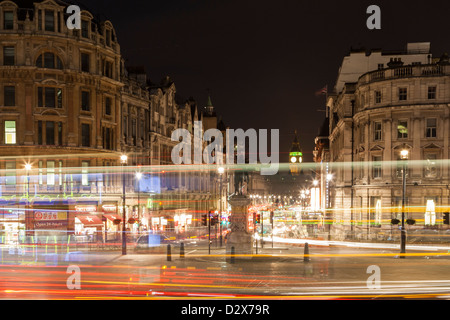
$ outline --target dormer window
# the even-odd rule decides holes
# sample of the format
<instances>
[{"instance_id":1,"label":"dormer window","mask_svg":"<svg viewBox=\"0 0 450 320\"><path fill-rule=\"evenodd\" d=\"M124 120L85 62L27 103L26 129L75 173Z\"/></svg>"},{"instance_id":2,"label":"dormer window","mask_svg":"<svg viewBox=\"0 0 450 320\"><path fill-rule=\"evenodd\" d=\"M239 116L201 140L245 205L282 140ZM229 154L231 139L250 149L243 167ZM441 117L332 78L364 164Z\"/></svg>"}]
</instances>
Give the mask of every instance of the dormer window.
<instances>
[{"instance_id":1,"label":"dormer window","mask_svg":"<svg viewBox=\"0 0 450 320\"><path fill-rule=\"evenodd\" d=\"M105 40L106 46L110 47L111 45L111 30L107 29L106 32L105 38L106 38Z\"/></svg>"},{"instance_id":2,"label":"dormer window","mask_svg":"<svg viewBox=\"0 0 450 320\"><path fill-rule=\"evenodd\" d=\"M89 38L89 30L90 22L87 20L81 20L81 36L84 38Z\"/></svg>"},{"instance_id":3,"label":"dormer window","mask_svg":"<svg viewBox=\"0 0 450 320\"><path fill-rule=\"evenodd\" d=\"M45 31L48 31L55 32L55 18L54 11L52 10L45 10Z\"/></svg>"},{"instance_id":4,"label":"dormer window","mask_svg":"<svg viewBox=\"0 0 450 320\"><path fill-rule=\"evenodd\" d=\"M3 26L4 30L13 30L14 28L14 12L12 11L4 11L3 14Z\"/></svg>"}]
</instances>

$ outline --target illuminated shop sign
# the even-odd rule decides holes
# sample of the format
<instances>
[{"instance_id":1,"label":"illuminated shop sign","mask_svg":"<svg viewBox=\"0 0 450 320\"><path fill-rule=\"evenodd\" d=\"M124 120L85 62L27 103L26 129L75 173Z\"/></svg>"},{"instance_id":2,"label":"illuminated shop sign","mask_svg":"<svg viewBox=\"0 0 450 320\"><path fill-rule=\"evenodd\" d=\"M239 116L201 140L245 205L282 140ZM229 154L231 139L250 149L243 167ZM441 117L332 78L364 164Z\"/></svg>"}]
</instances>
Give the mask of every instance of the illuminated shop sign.
<instances>
[{"instance_id":1,"label":"illuminated shop sign","mask_svg":"<svg viewBox=\"0 0 450 320\"><path fill-rule=\"evenodd\" d=\"M97 211L97 207L95 206L75 206L75 210L78 212L95 212Z\"/></svg>"},{"instance_id":2,"label":"illuminated shop sign","mask_svg":"<svg viewBox=\"0 0 450 320\"><path fill-rule=\"evenodd\" d=\"M56 211L35 211L35 212L34 216L36 221L52 221L63 220L67 220L67 214L66 212Z\"/></svg>"}]
</instances>

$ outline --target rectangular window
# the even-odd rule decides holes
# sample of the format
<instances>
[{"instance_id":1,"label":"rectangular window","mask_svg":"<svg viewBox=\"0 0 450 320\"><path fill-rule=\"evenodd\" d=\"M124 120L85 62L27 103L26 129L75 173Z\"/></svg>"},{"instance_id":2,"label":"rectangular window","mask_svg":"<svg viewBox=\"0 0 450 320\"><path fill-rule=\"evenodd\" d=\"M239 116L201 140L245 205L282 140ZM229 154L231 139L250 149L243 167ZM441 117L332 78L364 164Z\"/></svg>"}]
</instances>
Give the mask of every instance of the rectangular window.
<instances>
[{"instance_id":1,"label":"rectangular window","mask_svg":"<svg viewBox=\"0 0 450 320\"><path fill-rule=\"evenodd\" d=\"M433 118L429 118L431 119L426 119L426 137L429 138L436 138L437 136L437 119Z\"/></svg>"},{"instance_id":2,"label":"rectangular window","mask_svg":"<svg viewBox=\"0 0 450 320\"><path fill-rule=\"evenodd\" d=\"M16 144L16 121L5 121L5 144Z\"/></svg>"},{"instance_id":3,"label":"rectangular window","mask_svg":"<svg viewBox=\"0 0 450 320\"><path fill-rule=\"evenodd\" d=\"M123 134L125 138L126 139L128 135L128 118L129 117L125 116L123 118Z\"/></svg>"},{"instance_id":4,"label":"rectangular window","mask_svg":"<svg viewBox=\"0 0 450 320\"><path fill-rule=\"evenodd\" d=\"M38 166L38 181L39 185L43 185L43 161L39 161Z\"/></svg>"},{"instance_id":5,"label":"rectangular window","mask_svg":"<svg viewBox=\"0 0 450 320\"><path fill-rule=\"evenodd\" d=\"M58 145L61 146L62 146L63 134L63 130L62 126L63 128L62 122L58 122Z\"/></svg>"},{"instance_id":6,"label":"rectangular window","mask_svg":"<svg viewBox=\"0 0 450 320\"><path fill-rule=\"evenodd\" d=\"M431 153L425 155L425 161L426 161L424 169L424 176L427 178L436 178L437 176L437 155L433 153Z\"/></svg>"},{"instance_id":7,"label":"rectangular window","mask_svg":"<svg viewBox=\"0 0 450 320\"><path fill-rule=\"evenodd\" d=\"M56 94L56 89L54 88L45 88L44 92L45 98L45 107L50 108L55 108L56 106L55 96Z\"/></svg>"},{"instance_id":8,"label":"rectangular window","mask_svg":"<svg viewBox=\"0 0 450 320\"><path fill-rule=\"evenodd\" d=\"M374 141L378 141L382 139L382 123L380 122L374 122Z\"/></svg>"},{"instance_id":9,"label":"rectangular window","mask_svg":"<svg viewBox=\"0 0 450 320\"><path fill-rule=\"evenodd\" d=\"M55 22L54 11L52 10L45 10L45 31L49 31L54 32L55 30Z\"/></svg>"},{"instance_id":10,"label":"rectangular window","mask_svg":"<svg viewBox=\"0 0 450 320\"><path fill-rule=\"evenodd\" d=\"M89 170L89 162L87 161L82 161L82 166L81 170L82 176L82 186L88 186L89 184L89 178L88 174Z\"/></svg>"},{"instance_id":11,"label":"rectangular window","mask_svg":"<svg viewBox=\"0 0 450 320\"><path fill-rule=\"evenodd\" d=\"M16 184L16 165L15 161L7 161L5 164L6 173L5 176L5 184L8 186L15 186Z\"/></svg>"},{"instance_id":12,"label":"rectangular window","mask_svg":"<svg viewBox=\"0 0 450 320\"><path fill-rule=\"evenodd\" d=\"M375 103L378 104L382 102L382 96L381 91L375 91Z\"/></svg>"},{"instance_id":13,"label":"rectangular window","mask_svg":"<svg viewBox=\"0 0 450 320\"><path fill-rule=\"evenodd\" d=\"M58 88L46 87L38 87L38 107L55 108L62 108L63 106L63 94L62 89Z\"/></svg>"},{"instance_id":14,"label":"rectangular window","mask_svg":"<svg viewBox=\"0 0 450 320\"><path fill-rule=\"evenodd\" d=\"M81 71L84 72L90 72L90 55L86 53L81 53Z\"/></svg>"},{"instance_id":15,"label":"rectangular window","mask_svg":"<svg viewBox=\"0 0 450 320\"><path fill-rule=\"evenodd\" d=\"M107 115L111 115L112 113L111 114L112 104L112 99L108 97L106 97L105 100L105 114Z\"/></svg>"},{"instance_id":16,"label":"rectangular window","mask_svg":"<svg viewBox=\"0 0 450 320\"><path fill-rule=\"evenodd\" d=\"M384 64L378 64L378 70L380 70L384 69Z\"/></svg>"},{"instance_id":17,"label":"rectangular window","mask_svg":"<svg viewBox=\"0 0 450 320\"><path fill-rule=\"evenodd\" d=\"M54 186L55 184L55 161L47 161L47 186Z\"/></svg>"},{"instance_id":18,"label":"rectangular window","mask_svg":"<svg viewBox=\"0 0 450 320\"><path fill-rule=\"evenodd\" d=\"M408 96L407 92L407 88L399 88L399 100L402 101L407 100Z\"/></svg>"},{"instance_id":19,"label":"rectangular window","mask_svg":"<svg viewBox=\"0 0 450 320\"><path fill-rule=\"evenodd\" d=\"M408 122L403 120L400 120L399 122L398 120L397 131L398 132L397 137L399 139L407 139L408 137Z\"/></svg>"},{"instance_id":20,"label":"rectangular window","mask_svg":"<svg viewBox=\"0 0 450 320\"><path fill-rule=\"evenodd\" d=\"M431 100L436 99L437 87L435 86L431 86L429 87L428 88L428 99Z\"/></svg>"},{"instance_id":21,"label":"rectangular window","mask_svg":"<svg viewBox=\"0 0 450 320\"><path fill-rule=\"evenodd\" d=\"M43 125L42 121L38 121L38 145L42 145L43 143Z\"/></svg>"},{"instance_id":22,"label":"rectangular window","mask_svg":"<svg viewBox=\"0 0 450 320\"><path fill-rule=\"evenodd\" d=\"M85 20L82 20L81 23L81 33L82 37L87 38L89 38L89 21Z\"/></svg>"},{"instance_id":23,"label":"rectangular window","mask_svg":"<svg viewBox=\"0 0 450 320\"><path fill-rule=\"evenodd\" d=\"M372 174L373 178L381 178L382 168L382 157L380 156L373 156L372 160L373 162L372 170Z\"/></svg>"},{"instance_id":24,"label":"rectangular window","mask_svg":"<svg viewBox=\"0 0 450 320\"><path fill-rule=\"evenodd\" d=\"M15 47L11 46L7 46L3 47L3 65L6 66L14 66L15 64Z\"/></svg>"},{"instance_id":25,"label":"rectangular window","mask_svg":"<svg viewBox=\"0 0 450 320\"><path fill-rule=\"evenodd\" d=\"M4 106L10 107L14 107L16 105L15 96L16 96L15 91L15 87L13 86L5 86L4 89Z\"/></svg>"},{"instance_id":26,"label":"rectangular window","mask_svg":"<svg viewBox=\"0 0 450 320\"><path fill-rule=\"evenodd\" d=\"M107 46L111 46L111 32L108 28L106 31L105 39L106 37L106 44Z\"/></svg>"},{"instance_id":27,"label":"rectangular window","mask_svg":"<svg viewBox=\"0 0 450 320\"><path fill-rule=\"evenodd\" d=\"M81 128L82 133L81 142L83 147L89 147L91 146L90 139L90 125L88 124L82 124L82 128Z\"/></svg>"},{"instance_id":28,"label":"rectangular window","mask_svg":"<svg viewBox=\"0 0 450 320\"><path fill-rule=\"evenodd\" d=\"M90 92L88 91L82 91L81 98L81 109L84 111L90 111Z\"/></svg>"},{"instance_id":29,"label":"rectangular window","mask_svg":"<svg viewBox=\"0 0 450 320\"><path fill-rule=\"evenodd\" d=\"M46 145L52 146L55 145L55 123L50 121L47 121L46 124Z\"/></svg>"},{"instance_id":30,"label":"rectangular window","mask_svg":"<svg viewBox=\"0 0 450 320\"><path fill-rule=\"evenodd\" d=\"M14 26L14 15L13 11L4 11L3 17L4 19L4 30L13 30Z\"/></svg>"}]
</instances>

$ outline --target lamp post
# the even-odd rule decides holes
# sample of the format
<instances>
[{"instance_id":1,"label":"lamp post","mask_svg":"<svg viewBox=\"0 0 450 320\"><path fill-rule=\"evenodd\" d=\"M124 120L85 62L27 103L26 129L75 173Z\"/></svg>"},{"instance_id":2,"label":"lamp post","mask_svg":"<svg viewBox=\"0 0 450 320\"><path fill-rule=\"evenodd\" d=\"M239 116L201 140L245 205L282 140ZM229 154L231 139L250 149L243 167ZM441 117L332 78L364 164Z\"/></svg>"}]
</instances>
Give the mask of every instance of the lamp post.
<instances>
[{"instance_id":1,"label":"lamp post","mask_svg":"<svg viewBox=\"0 0 450 320\"><path fill-rule=\"evenodd\" d=\"M32 168L32 165L28 163L26 164L25 165L26 174L27 186L27 200L25 213L25 217L30 217L31 213L29 212L30 210L29 188L30 186L29 182L30 176L29 178L29 173ZM30 219L25 218L25 221L30 221ZM18 236L19 234L19 228L18 229ZM26 226L25 224L25 228L26 230ZM27 229L25 232L27 233ZM17 226L19 227L19 225Z\"/></svg>"},{"instance_id":2,"label":"lamp post","mask_svg":"<svg viewBox=\"0 0 450 320\"><path fill-rule=\"evenodd\" d=\"M223 211L222 204L222 193L223 185L222 183L223 179L223 175L225 171L226 170L222 167L219 167L218 170L220 180L219 187L220 188L219 191L219 246L222 247L223 240L222 233L222 209Z\"/></svg>"},{"instance_id":3,"label":"lamp post","mask_svg":"<svg viewBox=\"0 0 450 320\"><path fill-rule=\"evenodd\" d=\"M402 171L402 209L401 230L401 235L400 254L401 252L400 258L405 258L405 257L404 253L406 253L406 240L405 219L405 206L406 184L406 164L408 159L409 153L408 149L403 149L402 151L401 149Z\"/></svg>"},{"instance_id":4,"label":"lamp post","mask_svg":"<svg viewBox=\"0 0 450 320\"><path fill-rule=\"evenodd\" d=\"M141 223L141 219L140 206L141 208L140 201L140 180L142 177L142 173L137 171L135 176L137 181L138 195L138 236L140 235Z\"/></svg>"},{"instance_id":5,"label":"lamp post","mask_svg":"<svg viewBox=\"0 0 450 320\"><path fill-rule=\"evenodd\" d=\"M122 155L120 158L121 163L122 167L122 174L123 194L122 202L123 208L123 215L122 236L122 255L126 255L127 246L126 241L126 193L125 178L125 174L124 167L127 163L128 158L126 155Z\"/></svg>"}]
</instances>

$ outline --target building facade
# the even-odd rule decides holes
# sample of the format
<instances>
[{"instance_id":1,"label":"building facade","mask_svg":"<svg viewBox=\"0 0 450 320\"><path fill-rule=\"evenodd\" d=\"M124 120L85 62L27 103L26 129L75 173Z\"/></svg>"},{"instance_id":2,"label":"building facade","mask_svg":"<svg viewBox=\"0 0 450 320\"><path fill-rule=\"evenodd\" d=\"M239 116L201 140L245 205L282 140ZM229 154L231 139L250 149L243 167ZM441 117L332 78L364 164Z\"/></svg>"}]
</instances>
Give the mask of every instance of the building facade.
<instances>
[{"instance_id":1,"label":"building facade","mask_svg":"<svg viewBox=\"0 0 450 320\"><path fill-rule=\"evenodd\" d=\"M415 224L406 226L409 231L421 228L447 228L442 222L444 212L448 211L449 199L449 144L450 140L449 103L450 68L446 55L439 59L432 59L430 51L422 46L421 52L408 50L403 53L380 55L385 61L379 60L373 70L361 70L360 76L336 86L336 92L328 97L329 119L330 166L332 175L330 200L333 213L332 237L339 239L351 238L388 240L398 232L398 226L391 224L391 219L401 219L403 200L406 208L406 218L414 220ZM406 191L403 195L403 170L405 164ZM408 160L402 160L401 150L408 150Z\"/></svg>"},{"instance_id":2,"label":"building facade","mask_svg":"<svg viewBox=\"0 0 450 320\"><path fill-rule=\"evenodd\" d=\"M2 157L0 189L0 223L3 243L16 241L22 236L48 237L55 234L80 236L95 232L98 239L105 241L116 238L124 222L130 231L141 231L146 229L186 231L186 227L198 228L200 213L217 208L213 186L218 174L203 170L199 172L184 172L171 167L171 152L175 142L171 141L171 133L178 128L193 130L194 121L202 120L194 100L177 101L175 84L167 77L156 86L149 81L143 69L126 66L113 24L109 21L97 21L92 13L86 10L81 11L81 30L70 30L66 26L68 4L58 0L28 1L0 1L0 153ZM124 154L128 156L126 163L121 163L120 158ZM184 205L192 200L194 204L191 209ZM122 221L124 207L127 221Z\"/></svg>"}]
</instances>

